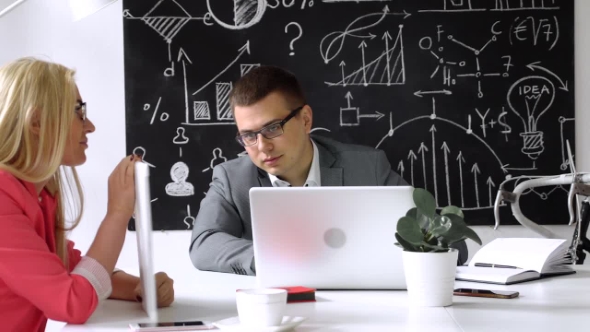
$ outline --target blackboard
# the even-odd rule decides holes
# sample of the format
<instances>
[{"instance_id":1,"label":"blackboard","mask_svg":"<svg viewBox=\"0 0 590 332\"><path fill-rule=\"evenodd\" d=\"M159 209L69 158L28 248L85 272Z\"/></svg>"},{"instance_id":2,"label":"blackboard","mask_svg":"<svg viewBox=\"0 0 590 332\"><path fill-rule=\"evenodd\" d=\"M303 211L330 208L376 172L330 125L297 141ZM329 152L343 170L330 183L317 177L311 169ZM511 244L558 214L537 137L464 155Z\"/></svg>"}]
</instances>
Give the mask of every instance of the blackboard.
<instances>
[{"instance_id":1,"label":"blackboard","mask_svg":"<svg viewBox=\"0 0 590 332\"><path fill-rule=\"evenodd\" d=\"M314 132L346 142L364 144L385 150L393 168L416 187L425 187L435 195L439 206L456 205L463 208L471 225L493 225L493 204L499 183L512 176L568 173L566 142L574 149L574 6L571 0L200 0L124 0L123 5L126 112L126 144L128 153L143 152L151 167L154 230L190 230L211 180L212 168L222 161L245 156L234 139L236 130L227 99L235 80L256 66L269 64L283 67L298 75L314 113ZM521 201L525 215L541 224L565 224L569 220L566 205L567 187L543 187L527 192ZM508 208L502 207L502 224L516 224Z\"/></svg>"}]
</instances>

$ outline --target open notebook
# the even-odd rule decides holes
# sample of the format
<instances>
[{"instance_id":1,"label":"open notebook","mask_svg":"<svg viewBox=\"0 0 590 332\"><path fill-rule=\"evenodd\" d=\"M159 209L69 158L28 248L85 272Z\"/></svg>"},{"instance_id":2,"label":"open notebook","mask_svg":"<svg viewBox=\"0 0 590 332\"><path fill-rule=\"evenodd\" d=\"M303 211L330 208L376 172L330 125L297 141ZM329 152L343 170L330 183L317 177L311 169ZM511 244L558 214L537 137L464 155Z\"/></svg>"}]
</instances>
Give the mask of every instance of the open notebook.
<instances>
[{"instance_id":1,"label":"open notebook","mask_svg":"<svg viewBox=\"0 0 590 332\"><path fill-rule=\"evenodd\" d=\"M569 274L575 273L571 266L571 260L565 257L568 249L568 243L562 239L528 238L497 238L479 250L470 261L469 266L463 266L457 267L456 279L459 280L501 284L509 284L538 279L549 276Z\"/></svg>"}]
</instances>

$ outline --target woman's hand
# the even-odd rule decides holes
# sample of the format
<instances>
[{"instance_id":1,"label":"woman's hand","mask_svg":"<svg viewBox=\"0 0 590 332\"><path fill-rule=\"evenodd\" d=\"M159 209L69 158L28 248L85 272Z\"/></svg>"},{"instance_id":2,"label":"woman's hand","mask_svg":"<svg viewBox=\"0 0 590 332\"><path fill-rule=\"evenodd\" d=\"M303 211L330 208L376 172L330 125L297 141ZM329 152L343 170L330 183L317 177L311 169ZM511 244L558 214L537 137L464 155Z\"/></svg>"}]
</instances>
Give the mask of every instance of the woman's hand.
<instances>
[{"instance_id":1,"label":"woman's hand","mask_svg":"<svg viewBox=\"0 0 590 332\"><path fill-rule=\"evenodd\" d=\"M142 158L135 156L127 156L118 164L109 177L108 182L108 200L107 213L99 228L94 240L86 255L93 258L101 264L108 273L112 272L119 257L125 238L127 225L134 211L135 197L134 164Z\"/></svg>"},{"instance_id":2,"label":"woman's hand","mask_svg":"<svg viewBox=\"0 0 590 332\"><path fill-rule=\"evenodd\" d=\"M167 307L171 305L174 300L174 290L173 285L174 281L163 272L159 272L155 274L157 297L157 303L158 307ZM141 301L143 297L143 289L140 281L135 289L136 298Z\"/></svg>"},{"instance_id":3,"label":"woman's hand","mask_svg":"<svg viewBox=\"0 0 590 332\"><path fill-rule=\"evenodd\" d=\"M123 220L129 221L134 211L135 203L135 190L134 167L135 162L140 161L140 157L133 155L124 158L115 168L109 177L108 182L108 201L107 214L121 216Z\"/></svg>"}]
</instances>

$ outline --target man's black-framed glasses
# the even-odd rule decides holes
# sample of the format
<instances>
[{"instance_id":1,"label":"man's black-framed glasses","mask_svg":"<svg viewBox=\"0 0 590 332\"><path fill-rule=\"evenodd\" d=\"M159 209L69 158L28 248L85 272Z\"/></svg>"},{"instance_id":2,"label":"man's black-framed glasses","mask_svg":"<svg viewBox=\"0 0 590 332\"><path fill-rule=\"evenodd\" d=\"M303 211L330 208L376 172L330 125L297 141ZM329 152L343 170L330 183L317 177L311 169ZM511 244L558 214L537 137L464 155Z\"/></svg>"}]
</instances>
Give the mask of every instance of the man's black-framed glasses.
<instances>
[{"instance_id":1,"label":"man's black-framed glasses","mask_svg":"<svg viewBox=\"0 0 590 332\"><path fill-rule=\"evenodd\" d=\"M76 113L80 118L83 122L85 122L87 117L87 104L86 102L78 101L77 106L76 104L75 111Z\"/></svg>"},{"instance_id":2,"label":"man's black-framed glasses","mask_svg":"<svg viewBox=\"0 0 590 332\"><path fill-rule=\"evenodd\" d=\"M281 121L270 124L264 127L257 131L248 132L241 134L237 134L236 139L242 146L246 147L254 145L258 143L258 134L260 134L267 139L272 139L282 135L284 132L284 125L300 111L305 105L305 104L291 111L290 114Z\"/></svg>"}]
</instances>

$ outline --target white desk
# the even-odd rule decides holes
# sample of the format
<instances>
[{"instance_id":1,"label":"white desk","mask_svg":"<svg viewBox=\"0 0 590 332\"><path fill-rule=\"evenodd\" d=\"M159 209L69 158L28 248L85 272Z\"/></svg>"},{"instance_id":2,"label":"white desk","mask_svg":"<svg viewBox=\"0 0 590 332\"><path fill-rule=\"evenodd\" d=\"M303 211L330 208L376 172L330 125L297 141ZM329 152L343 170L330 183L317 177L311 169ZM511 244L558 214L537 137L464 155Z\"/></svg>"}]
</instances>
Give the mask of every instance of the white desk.
<instances>
[{"instance_id":1,"label":"white desk","mask_svg":"<svg viewBox=\"0 0 590 332\"><path fill-rule=\"evenodd\" d=\"M514 299L488 299L468 297L454 297L454 305L443 308L410 308L406 306L407 295L406 291L318 291L316 295L317 303L288 304L286 315L309 317L306 321L295 330L300 331L520 331L550 331L583 329L590 320L590 267L577 267L577 274L506 286L464 282L456 282L456 286L489 289L507 289L519 291L521 297ZM216 273L193 271L193 283L174 284L177 294L174 306L159 310L160 321L189 320L217 320L237 315L235 304L235 289L255 287L255 279L250 277ZM109 300L102 304L85 325L66 325L62 331L129 331L128 323L146 321L146 317L137 303Z\"/></svg>"}]
</instances>

